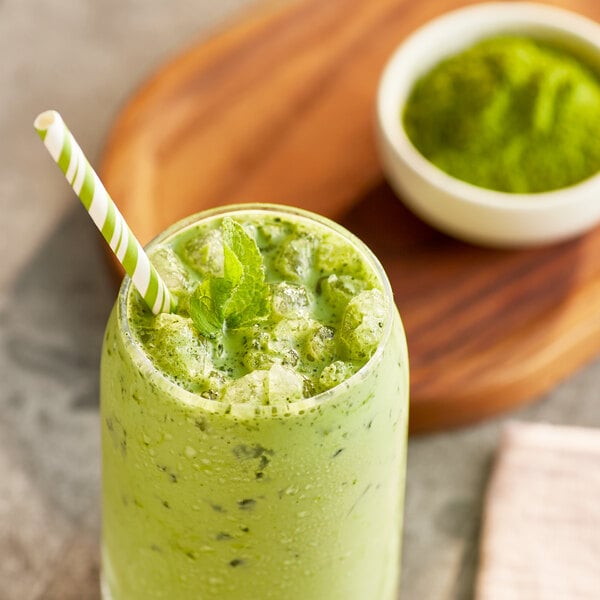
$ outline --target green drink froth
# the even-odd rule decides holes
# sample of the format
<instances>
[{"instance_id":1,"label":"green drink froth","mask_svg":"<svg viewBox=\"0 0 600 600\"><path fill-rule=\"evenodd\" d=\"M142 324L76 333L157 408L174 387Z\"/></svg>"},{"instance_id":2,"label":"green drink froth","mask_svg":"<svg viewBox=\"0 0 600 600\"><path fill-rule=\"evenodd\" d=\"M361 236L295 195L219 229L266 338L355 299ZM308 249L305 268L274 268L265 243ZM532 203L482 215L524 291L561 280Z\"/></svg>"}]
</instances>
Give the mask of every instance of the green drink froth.
<instances>
[{"instance_id":1,"label":"green drink froth","mask_svg":"<svg viewBox=\"0 0 600 600\"><path fill-rule=\"evenodd\" d=\"M270 290L270 315L210 338L197 333L186 309L191 291L206 274L198 264L218 274L221 263L217 242L221 214L199 224L188 224L153 248L158 267L178 297L181 314L152 317L129 288L124 288L108 324L102 367L102 417L104 496L103 565L105 580L113 599L200 598L259 600L272 598L348 600L370 598L392 600L397 586L407 410L407 364L404 337L384 275L368 251L355 239L301 213L242 209L233 216L255 238L266 265L266 280Z\"/></svg>"}]
</instances>

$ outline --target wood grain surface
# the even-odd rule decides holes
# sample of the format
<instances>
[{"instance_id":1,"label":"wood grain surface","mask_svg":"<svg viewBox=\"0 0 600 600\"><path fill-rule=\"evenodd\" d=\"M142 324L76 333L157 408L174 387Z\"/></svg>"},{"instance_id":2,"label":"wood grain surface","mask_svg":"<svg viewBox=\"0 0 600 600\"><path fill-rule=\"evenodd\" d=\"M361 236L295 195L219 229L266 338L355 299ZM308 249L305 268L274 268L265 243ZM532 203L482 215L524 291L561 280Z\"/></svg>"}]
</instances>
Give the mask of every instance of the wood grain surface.
<instances>
[{"instance_id":1,"label":"wood grain surface","mask_svg":"<svg viewBox=\"0 0 600 600\"><path fill-rule=\"evenodd\" d=\"M386 59L407 34L434 16L471 2L446 0L306 0L290 3L265 5L215 36L188 49L160 70L130 101L119 116L107 142L101 172L108 189L144 243L178 218L208 207L239 202L267 201L301 206L336 219L363 238L379 256L390 277L407 333L411 363L411 429L417 432L465 424L536 398L598 353L600 343L600 229L569 243L528 251L498 251L482 249L453 240L423 224L398 202L383 178L374 143L374 105L377 82ZM600 19L600 3L595 0L560 0L551 3Z\"/></svg>"}]
</instances>

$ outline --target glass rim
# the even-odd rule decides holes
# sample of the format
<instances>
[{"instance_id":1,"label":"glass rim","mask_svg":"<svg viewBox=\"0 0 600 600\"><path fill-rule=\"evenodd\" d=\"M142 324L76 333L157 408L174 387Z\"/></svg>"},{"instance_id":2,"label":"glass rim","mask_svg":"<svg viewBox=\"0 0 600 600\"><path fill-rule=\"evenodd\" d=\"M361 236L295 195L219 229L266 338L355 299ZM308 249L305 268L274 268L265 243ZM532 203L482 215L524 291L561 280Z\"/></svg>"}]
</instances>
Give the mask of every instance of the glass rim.
<instances>
[{"instance_id":1,"label":"glass rim","mask_svg":"<svg viewBox=\"0 0 600 600\"><path fill-rule=\"evenodd\" d=\"M152 381L159 382L162 389L176 400L192 408L201 409L212 414L229 414L233 417L246 418L288 416L298 415L327 403L344 389L352 387L363 381L382 359L382 355L391 335L394 322L396 309L390 282L379 260L366 244L355 235L339 224L328 218L310 211L290 206L267 203L243 203L219 206L194 213L172 224L147 243L144 249L150 249L204 220L221 217L231 214L262 212L286 214L305 219L310 222L315 222L336 232L353 245L369 262L382 287L382 291L387 303L387 313L383 335L375 351L368 361L354 374L336 386L307 398L292 402L275 403L266 405L255 405L249 402L229 403L208 398L188 390L171 379L156 367L132 332L128 316L129 294L133 288L131 278L125 275L117 297L117 326L126 350L139 371Z\"/></svg>"}]
</instances>

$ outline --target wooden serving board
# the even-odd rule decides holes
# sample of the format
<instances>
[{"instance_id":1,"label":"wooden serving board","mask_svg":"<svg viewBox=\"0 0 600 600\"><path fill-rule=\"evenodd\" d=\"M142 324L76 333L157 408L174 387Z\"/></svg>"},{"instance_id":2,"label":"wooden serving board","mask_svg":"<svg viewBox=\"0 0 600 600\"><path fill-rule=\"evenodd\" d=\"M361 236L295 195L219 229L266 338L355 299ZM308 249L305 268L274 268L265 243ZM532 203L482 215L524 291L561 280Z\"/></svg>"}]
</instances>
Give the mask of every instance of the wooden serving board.
<instances>
[{"instance_id":1,"label":"wooden serving board","mask_svg":"<svg viewBox=\"0 0 600 600\"><path fill-rule=\"evenodd\" d=\"M101 170L105 184L144 243L178 218L208 207L239 202L264 201L296 205L330 216L361 236L379 256L389 274L407 333L411 363L411 422L414 433L465 424L536 398L600 351L600 229L569 243L528 251L498 251L482 249L453 240L423 224L400 204L384 181L374 145L374 103L378 77L388 56L409 32L436 15L466 3L454 0L306 0L262 5L230 27L188 49L158 72L133 98L119 116L109 138ZM600 19L600 3L595 0L561 0L553 3Z\"/></svg>"}]
</instances>

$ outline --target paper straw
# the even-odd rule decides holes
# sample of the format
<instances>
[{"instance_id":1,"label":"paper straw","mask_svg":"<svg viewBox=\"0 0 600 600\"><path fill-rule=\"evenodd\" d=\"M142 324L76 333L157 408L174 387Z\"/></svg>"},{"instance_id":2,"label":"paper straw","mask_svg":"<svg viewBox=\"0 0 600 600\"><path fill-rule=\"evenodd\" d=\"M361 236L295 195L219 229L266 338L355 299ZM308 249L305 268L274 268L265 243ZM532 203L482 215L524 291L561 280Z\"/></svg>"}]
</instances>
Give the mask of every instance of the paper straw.
<instances>
[{"instance_id":1,"label":"paper straw","mask_svg":"<svg viewBox=\"0 0 600 600\"><path fill-rule=\"evenodd\" d=\"M100 180L58 112L52 110L41 113L35 120L34 126L49 152L61 170L107 242L153 313L169 312L175 309L175 302L164 282L152 264L139 242L130 229Z\"/></svg>"}]
</instances>

